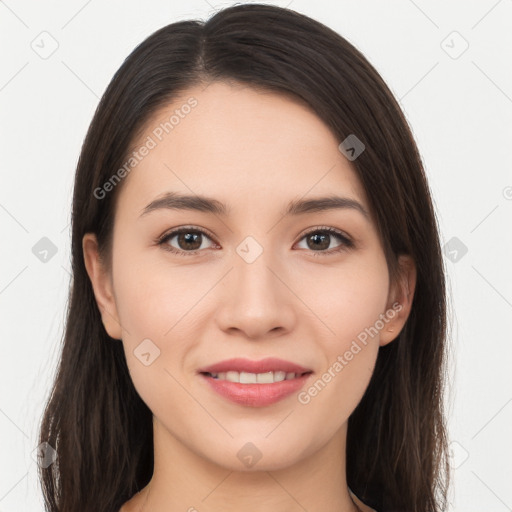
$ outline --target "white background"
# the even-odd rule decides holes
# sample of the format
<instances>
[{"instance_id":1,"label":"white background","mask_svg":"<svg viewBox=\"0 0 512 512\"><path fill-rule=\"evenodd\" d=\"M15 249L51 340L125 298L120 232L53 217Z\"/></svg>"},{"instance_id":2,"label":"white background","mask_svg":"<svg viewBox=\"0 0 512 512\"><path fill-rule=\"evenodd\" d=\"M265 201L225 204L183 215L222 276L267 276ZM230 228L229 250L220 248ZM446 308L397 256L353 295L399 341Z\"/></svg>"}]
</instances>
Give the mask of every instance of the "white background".
<instances>
[{"instance_id":1,"label":"white background","mask_svg":"<svg viewBox=\"0 0 512 512\"><path fill-rule=\"evenodd\" d=\"M443 245L455 237L469 249L456 261L446 252L449 290L452 355L447 403L454 468L450 510L459 512L512 510L512 376L512 276L512 173L511 169L512 113L512 0L429 2L421 0L381 1L286 0L272 3L299 11L333 28L361 50L377 69L401 103L411 125L425 163L439 221ZM69 283L70 209L73 177L83 139L101 94L124 59L142 40L164 25L183 19L206 19L217 9L234 3L209 1L90 1L47 2L0 2L2 65L0 69L1 147L0 221L2 240L0 275L1 339L0 380L0 435L1 443L0 512L43 511L32 451L36 448L39 423L59 352ZM58 252L44 264L31 250L42 237L49 237ZM31 46L52 45L45 30L59 45L50 57L42 59Z\"/></svg>"}]
</instances>

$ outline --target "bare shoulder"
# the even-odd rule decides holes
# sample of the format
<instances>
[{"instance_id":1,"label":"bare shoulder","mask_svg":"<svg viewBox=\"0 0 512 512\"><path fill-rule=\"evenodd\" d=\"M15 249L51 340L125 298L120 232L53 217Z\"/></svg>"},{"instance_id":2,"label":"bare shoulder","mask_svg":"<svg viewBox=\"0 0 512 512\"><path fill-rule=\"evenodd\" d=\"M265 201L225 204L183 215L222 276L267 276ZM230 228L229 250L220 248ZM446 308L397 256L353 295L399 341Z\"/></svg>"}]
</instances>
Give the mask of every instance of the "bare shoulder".
<instances>
[{"instance_id":1,"label":"bare shoulder","mask_svg":"<svg viewBox=\"0 0 512 512\"><path fill-rule=\"evenodd\" d=\"M146 495L148 490L148 486L144 487L144 488L132 495L132 497L122 505L118 512L140 512L147 497Z\"/></svg>"},{"instance_id":2,"label":"bare shoulder","mask_svg":"<svg viewBox=\"0 0 512 512\"><path fill-rule=\"evenodd\" d=\"M362 502L353 492L349 490L350 495L356 504L361 510L363 512L379 512L374 510L376 509L371 508L367 505Z\"/></svg>"},{"instance_id":3,"label":"bare shoulder","mask_svg":"<svg viewBox=\"0 0 512 512\"><path fill-rule=\"evenodd\" d=\"M137 510L135 506L134 499L132 498L123 504L119 510L119 512L134 512Z\"/></svg>"}]
</instances>

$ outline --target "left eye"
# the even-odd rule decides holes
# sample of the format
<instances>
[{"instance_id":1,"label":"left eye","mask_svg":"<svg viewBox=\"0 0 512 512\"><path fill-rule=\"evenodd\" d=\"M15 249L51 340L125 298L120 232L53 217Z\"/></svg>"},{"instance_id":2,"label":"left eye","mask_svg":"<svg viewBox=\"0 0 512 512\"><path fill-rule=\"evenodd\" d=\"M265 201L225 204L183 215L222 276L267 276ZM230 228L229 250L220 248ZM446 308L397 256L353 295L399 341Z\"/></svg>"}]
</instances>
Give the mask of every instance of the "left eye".
<instances>
[{"instance_id":1,"label":"left eye","mask_svg":"<svg viewBox=\"0 0 512 512\"><path fill-rule=\"evenodd\" d=\"M326 255L334 253L353 247L353 242L346 236L337 230L327 227L322 228L317 228L305 234L301 240L305 238L307 247L319 254L314 254L315 256L320 255ZM321 250L329 248L330 240L333 237L337 238L341 242L335 248L334 250L329 251Z\"/></svg>"},{"instance_id":2,"label":"left eye","mask_svg":"<svg viewBox=\"0 0 512 512\"><path fill-rule=\"evenodd\" d=\"M212 240L209 234L202 230L197 228L188 228L184 227L170 232L166 234L156 242L165 249L175 254L184 256L197 254L200 250L205 248L202 243L202 238ZM337 230L327 227L321 227L310 231L301 237L300 241L305 240L307 245L306 249L311 249L315 256L332 254L354 247L352 240ZM341 242L332 250L327 251L330 245L332 236L336 238ZM171 241L176 238L178 243L178 247L171 245Z\"/></svg>"}]
</instances>

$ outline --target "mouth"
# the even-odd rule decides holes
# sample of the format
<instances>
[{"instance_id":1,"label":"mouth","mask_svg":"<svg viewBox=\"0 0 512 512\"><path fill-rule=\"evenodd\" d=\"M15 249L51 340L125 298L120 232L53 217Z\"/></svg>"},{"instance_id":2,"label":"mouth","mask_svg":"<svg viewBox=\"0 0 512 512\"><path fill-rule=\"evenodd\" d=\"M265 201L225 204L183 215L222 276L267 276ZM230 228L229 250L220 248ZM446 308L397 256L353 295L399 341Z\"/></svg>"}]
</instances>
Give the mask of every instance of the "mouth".
<instances>
[{"instance_id":1,"label":"mouth","mask_svg":"<svg viewBox=\"0 0 512 512\"><path fill-rule=\"evenodd\" d=\"M223 361L210 366L199 369L198 374L208 386L208 388L224 398L238 405L254 407L265 407L280 401L292 395L305 386L313 371L300 365L284 360L273 358L267 358L259 361L255 361L243 358L236 358Z\"/></svg>"},{"instance_id":2,"label":"mouth","mask_svg":"<svg viewBox=\"0 0 512 512\"><path fill-rule=\"evenodd\" d=\"M226 372L221 372L217 373L209 372L199 372L202 374L213 379L235 383L246 384L270 384L287 380L293 380L312 373L312 371L300 372L301 373L280 371L270 371L262 373L256 373L232 371L228 371Z\"/></svg>"},{"instance_id":3,"label":"mouth","mask_svg":"<svg viewBox=\"0 0 512 512\"><path fill-rule=\"evenodd\" d=\"M277 358L268 357L261 360L253 360L245 358L234 358L226 360L198 369L198 373L207 373L218 378L226 379L227 373L232 379L238 374L242 380L237 381L243 383L246 378L253 379L256 375L256 380L248 381L252 383L258 382L258 378L265 379L261 382L268 382L270 372L274 374L272 377L279 381L291 378L291 374L298 376L312 371L311 369L292 362Z\"/></svg>"}]
</instances>

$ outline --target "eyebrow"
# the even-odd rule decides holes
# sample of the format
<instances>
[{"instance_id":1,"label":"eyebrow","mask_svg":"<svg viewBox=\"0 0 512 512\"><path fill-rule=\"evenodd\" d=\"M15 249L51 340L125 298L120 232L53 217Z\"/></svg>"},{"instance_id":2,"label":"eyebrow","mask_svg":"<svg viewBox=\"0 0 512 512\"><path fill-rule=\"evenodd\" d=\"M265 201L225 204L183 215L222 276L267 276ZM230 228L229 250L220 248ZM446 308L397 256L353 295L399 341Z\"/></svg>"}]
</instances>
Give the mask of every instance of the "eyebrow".
<instances>
[{"instance_id":1,"label":"eyebrow","mask_svg":"<svg viewBox=\"0 0 512 512\"><path fill-rule=\"evenodd\" d=\"M152 201L142 210L141 217L158 209L187 210L209 213L221 216L228 216L231 210L223 203L215 199L209 197L196 195L185 195L175 192L169 192ZM289 202L287 208L282 212L282 216L296 215L338 209L350 209L358 211L369 221L370 216L366 208L360 203L354 199L332 195L331 196L314 198L305 200L303 199L293 200Z\"/></svg>"}]
</instances>

